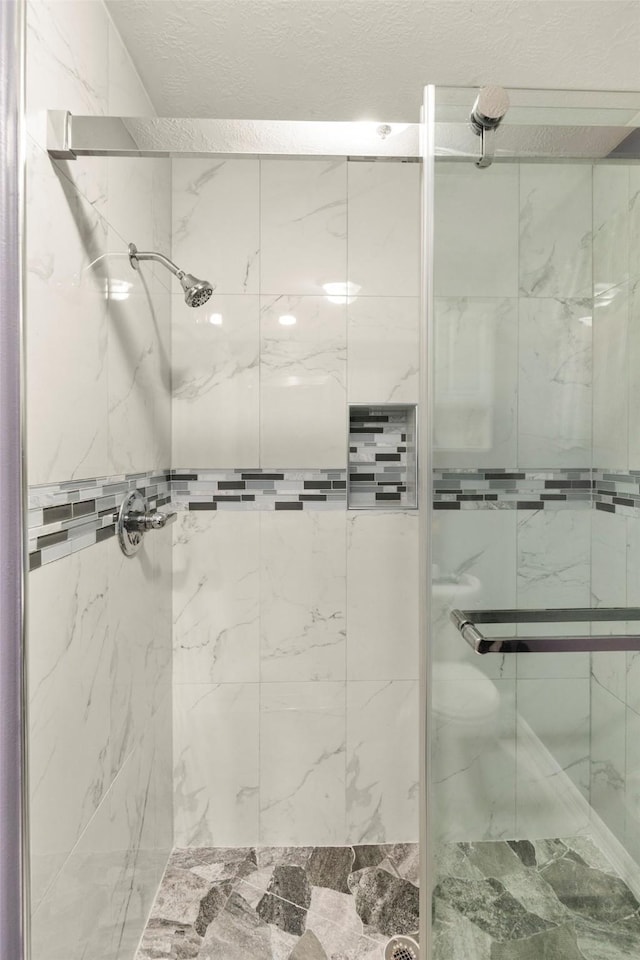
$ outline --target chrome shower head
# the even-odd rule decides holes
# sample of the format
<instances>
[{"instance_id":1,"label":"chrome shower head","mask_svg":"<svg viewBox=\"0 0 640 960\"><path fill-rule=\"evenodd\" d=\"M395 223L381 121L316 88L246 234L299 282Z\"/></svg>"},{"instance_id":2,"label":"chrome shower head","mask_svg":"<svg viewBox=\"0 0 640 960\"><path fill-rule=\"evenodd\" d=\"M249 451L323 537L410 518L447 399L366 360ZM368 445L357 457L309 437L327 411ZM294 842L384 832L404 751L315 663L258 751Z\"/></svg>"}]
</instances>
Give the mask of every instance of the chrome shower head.
<instances>
[{"instance_id":1,"label":"chrome shower head","mask_svg":"<svg viewBox=\"0 0 640 960\"><path fill-rule=\"evenodd\" d=\"M185 294L185 301L187 305L193 308L197 308L203 305L209 300L213 293L214 288L207 280L199 280L194 275L181 272L177 274Z\"/></svg>"},{"instance_id":2,"label":"chrome shower head","mask_svg":"<svg viewBox=\"0 0 640 960\"><path fill-rule=\"evenodd\" d=\"M193 308L197 308L205 304L210 298L216 288L208 281L199 279L181 269L164 255L153 252L139 252L135 244L129 243L129 257L131 265L134 269L138 269L138 262L142 260L150 260L161 263L165 267L179 279L184 292L187 305Z\"/></svg>"}]
</instances>

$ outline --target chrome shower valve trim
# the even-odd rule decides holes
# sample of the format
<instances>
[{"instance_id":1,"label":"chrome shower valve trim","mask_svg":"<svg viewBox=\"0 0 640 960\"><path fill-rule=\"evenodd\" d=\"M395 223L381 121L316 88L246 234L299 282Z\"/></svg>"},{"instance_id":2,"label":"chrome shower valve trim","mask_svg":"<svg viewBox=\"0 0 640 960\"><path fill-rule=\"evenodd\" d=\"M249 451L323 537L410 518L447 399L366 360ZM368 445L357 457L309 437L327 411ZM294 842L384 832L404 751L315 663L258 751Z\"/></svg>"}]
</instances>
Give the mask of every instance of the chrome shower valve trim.
<instances>
[{"instance_id":1,"label":"chrome shower valve trim","mask_svg":"<svg viewBox=\"0 0 640 960\"><path fill-rule=\"evenodd\" d=\"M177 519L177 512L164 513L150 510L149 504L146 498L140 490L133 490L123 500L119 510L115 515L116 529L120 546L125 556L133 556L141 547L144 534L149 531L161 529Z\"/></svg>"}]
</instances>

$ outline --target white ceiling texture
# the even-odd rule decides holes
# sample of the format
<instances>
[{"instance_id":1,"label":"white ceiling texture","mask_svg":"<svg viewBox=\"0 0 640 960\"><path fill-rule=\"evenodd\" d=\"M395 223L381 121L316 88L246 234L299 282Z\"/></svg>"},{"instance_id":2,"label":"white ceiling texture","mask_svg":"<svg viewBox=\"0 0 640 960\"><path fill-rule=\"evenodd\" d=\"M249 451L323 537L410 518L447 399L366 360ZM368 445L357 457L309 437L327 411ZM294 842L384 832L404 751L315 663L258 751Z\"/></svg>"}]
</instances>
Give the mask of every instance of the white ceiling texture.
<instances>
[{"instance_id":1,"label":"white ceiling texture","mask_svg":"<svg viewBox=\"0 0 640 960\"><path fill-rule=\"evenodd\" d=\"M424 84L431 82L455 85L495 84L551 88L640 89L640 0L107 0L107 4L160 116L301 120L338 120L367 119L416 122Z\"/></svg>"}]
</instances>

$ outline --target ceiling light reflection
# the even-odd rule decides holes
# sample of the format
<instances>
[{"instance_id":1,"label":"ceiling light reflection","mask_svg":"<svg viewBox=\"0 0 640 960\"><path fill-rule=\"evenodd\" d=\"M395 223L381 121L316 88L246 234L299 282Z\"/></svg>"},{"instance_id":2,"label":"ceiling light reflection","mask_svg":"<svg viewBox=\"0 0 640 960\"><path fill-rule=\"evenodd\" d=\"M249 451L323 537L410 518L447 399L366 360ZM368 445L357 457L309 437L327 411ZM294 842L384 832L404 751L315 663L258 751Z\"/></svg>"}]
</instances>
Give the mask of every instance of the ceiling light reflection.
<instances>
[{"instance_id":1,"label":"ceiling light reflection","mask_svg":"<svg viewBox=\"0 0 640 960\"><path fill-rule=\"evenodd\" d=\"M332 282L324 284L323 288L327 296L327 300L332 303L339 304L349 304L355 301L362 286L352 282L348 281L346 282Z\"/></svg>"},{"instance_id":2,"label":"ceiling light reflection","mask_svg":"<svg viewBox=\"0 0 640 960\"><path fill-rule=\"evenodd\" d=\"M279 317L279 323L284 326L291 326L297 324L297 318L292 315L283 315Z\"/></svg>"}]
</instances>

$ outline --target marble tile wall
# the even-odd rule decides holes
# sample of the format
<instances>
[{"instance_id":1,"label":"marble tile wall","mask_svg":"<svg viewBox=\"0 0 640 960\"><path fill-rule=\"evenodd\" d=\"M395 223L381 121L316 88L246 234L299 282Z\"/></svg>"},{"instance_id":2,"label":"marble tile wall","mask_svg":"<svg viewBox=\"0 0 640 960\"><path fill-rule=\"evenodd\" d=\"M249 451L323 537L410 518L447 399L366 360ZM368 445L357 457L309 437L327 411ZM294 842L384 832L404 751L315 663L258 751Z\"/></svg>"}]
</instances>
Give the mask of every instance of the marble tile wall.
<instances>
[{"instance_id":1,"label":"marble tile wall","mask_svg":"<svg viewBox=\"0 0 640 960\"><path fill-rule=\"evenodd\" d=\"M449 840L488 839L550 835L568 827L559 817L564 805L541 795L540 773L522 762L530 730L586 799L590 794L590 661L588 655L524 655L476 658L447 619L451 607L586 606L590 603L591 539L592 455L592 169L581 165L496 165L484 173L463 165L442 163L436 172L435 329L435 466L443 483L432 527L436 571L434 596L435 656L434 710L436 715L435 788L437 834ZM484 511L457 501L458 478L446 469L486 475L493 469L514 471L513 493L500 490L500 504L486 504ZM547 479L553 484L570 480L578 484L560 510L555 500L536 507ZM545 489L543 493L567 495L567 490Z\"/></svg>"},{"instance_id":2,"label":"marble tile wall","mask_svg":"<svg viewBox=\"0 0 640 960\"><path fill-rule=\"evenodd\" d=\"M173 258L216 282L216 294L204 309L184 313L178 296L173 302L173 468L187 468L204 480L226 472L260 468L283 476L274 485L285 496L302 469L320 471L339 485L327 510L198 510L181 513L174 530L174 647L176 844L186 846L273 844L328 844L412 841L417 838L417 517L402 510L372 514L347 512L344 487L348 449L348 403L416 403L419 296L419 167L414 164L301 160L190 160L173 162Z\"/></svg>"},{"instance_id":3,"label":"marble tile wall","mask_svg":"<svg viewBox=\"0 0 640 960\"><path fill-rule=\"evenodd\" d=\"M582 511L578 502L565 503L561 512L519 508L512 518L490 508L488 520L443 487L434 524L437 715L436 796L443 809L439 829L445 838L466 839L470 824L477 837L540 836L583 827L580 811L519 761L531 731L617 839L637 860L640 810L637 770L638 686L637 654L609 653L473 658L446 619L450 607L634 605L638 602L639 525L636 507L637 472L640 464L635 417L638 391L634 360L638 344L637 300L640 181L634 167L529 165L493 167L479 191L477 171L443 163L437 171L436 280L436 462L439 478L459 487L457 472L509 467L522 473L511 498L524 498L535 465L551 472L585 470L596 510ZM479 747L460 716L453 722L451 704L467 702L468 719L499 694L500 706ZM509 751L509 730L518 729L516 757ZM621 624L597 624L598 632L614 632ZM482 778L480 767L492 770L492 778ZM485 791L483 805L476 804L478 791ZM564 624L561 630L576 633L575 625Z\"/></svg>"},{"instance_id":4,"label":"marble tile wall","mask_svg":"<svg viewBox=\"0 0 640 960\"><path fill-rule=\"evenodd\" d=\"M89 114L150 113L153 109L103 3L40 1L27 3L27 259L26 292L28 482L43 489L88 478L158 473L170 464L170 295L167 278L152 270L132 271L126 255L128 241L168 252L170 240L170 163L97 158L52 162L46 153L45 110L60 109ZM79 957L131 960L172 844L171 677L171 535L158 535L126 567L112 539L34 570L29 578L30 802L34 960Z\"/></svg>"},{"instance_id":5,"label":"marble tile wall","mask_svg":"<svg viewBox=\"0 0 640 960\"><path fill-rule=\"evenodd\" d=\"M605 481L631 474L616 498L603 489L602 504L593 519L591 587L594 605L636 606L640 597L640 527L635 509L635 472L640 469L640 448L636 423L640 390L636 371L640 333L640 317L637 310L640 269L640 180L634 166L602 166L594 169L594 254L593 258L595 305L593 316L594 359L594 411L593 426L594 460L603 466L603 488L610 486ZM591 670L591 798L597 813L636 860L640 863L640 803L637 737L640 726L640 663L638 654L619 652L593 654ZM637 632L637 623L626 624L627 632ZM616 625L604 624L604 632L612 632Z\"/></svg>"}]
</instances>

